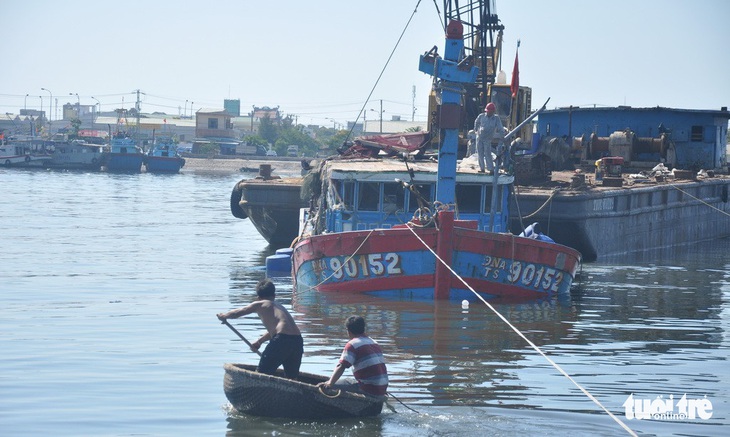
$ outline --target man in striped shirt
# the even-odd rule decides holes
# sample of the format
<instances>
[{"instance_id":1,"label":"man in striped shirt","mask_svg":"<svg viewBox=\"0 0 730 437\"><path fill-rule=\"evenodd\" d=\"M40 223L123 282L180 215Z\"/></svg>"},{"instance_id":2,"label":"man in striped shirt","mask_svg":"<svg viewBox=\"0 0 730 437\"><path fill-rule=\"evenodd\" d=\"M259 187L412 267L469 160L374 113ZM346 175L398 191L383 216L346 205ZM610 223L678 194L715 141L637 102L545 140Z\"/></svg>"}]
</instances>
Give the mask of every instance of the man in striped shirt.
<instances>
[{"instance_id":1,"label":"man in striped shirt","mask_svg":"<svg viewBox=\"0 0 730 437\"><path fill-rule=\"evenodd\" d=\"M365 320L360 316L352 316L347 319L346 323L349 339L335 368L329 380L319 384L324 387L358 392L375 396L385 396L388 385L388 376L384 358L380 346L373 340L365 334ZM352 367L356 383L348 382L337 383L347 367Z\"/></svg>"}]
</instances>

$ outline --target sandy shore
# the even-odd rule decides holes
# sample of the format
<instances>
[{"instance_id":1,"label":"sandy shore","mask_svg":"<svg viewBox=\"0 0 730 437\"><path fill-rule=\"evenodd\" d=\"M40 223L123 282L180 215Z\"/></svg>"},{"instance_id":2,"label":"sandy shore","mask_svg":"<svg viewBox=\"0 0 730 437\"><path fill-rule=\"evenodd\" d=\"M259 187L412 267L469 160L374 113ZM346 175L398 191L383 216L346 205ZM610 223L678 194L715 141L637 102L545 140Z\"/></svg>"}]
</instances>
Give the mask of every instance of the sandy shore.
<instances>
[{"instance_id":1,"label":"sandy shore","mask_svg":"<svg viewBox=\"0 0 730 437\"><path fill-rule=\"evenodd\" d=\"M271 165L272 169L272 174L282 176L299 176L301 169L301 165L300 161L286 160L275 160L249 159L237 158L233 159L221 158L200 158L186 157L185 165L180 172L217 173L231 174L236 173L258 173L259 165L266 164Z\"/></svg>"}]
</instances>

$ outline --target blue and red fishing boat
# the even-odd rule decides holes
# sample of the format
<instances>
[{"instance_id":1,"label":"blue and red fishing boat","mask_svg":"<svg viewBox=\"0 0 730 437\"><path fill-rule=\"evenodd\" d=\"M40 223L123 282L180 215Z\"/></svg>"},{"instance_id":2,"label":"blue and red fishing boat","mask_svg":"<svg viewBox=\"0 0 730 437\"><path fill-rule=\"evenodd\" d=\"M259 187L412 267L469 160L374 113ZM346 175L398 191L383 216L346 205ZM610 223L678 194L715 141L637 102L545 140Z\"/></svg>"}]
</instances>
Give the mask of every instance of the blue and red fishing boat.
<instances>
[{"instance_id":1,"label":"blue and red fishing boat","mask_svg":"<svg viewBox=\"0 0 730 437\"><path fill-rule=\"evenodd\" d=\"M140 173L145 155L134 139L129 137L122 133L118 133L112 137L110 142L109 151L105 158L104 168L109 172L121 172Z\"/></svg>"},{"instance_id":2,"label":"blue and red fishing boat","mask_svg":"<svg viewBox=\"0 0 730 437\"><path fill-rule=\"evenodd\" d=\"M463 29L459 21L450 21L447 30L445 56L441 59L435 48L421 57L420 70L436 76L440 115L438 160L414 160L414 156L423 155L410 149L411 137L381 148L401 158L359 157L345 156L324 160L316 176L309 181L311 190L319 193L317 205L304 214L304 226L292 254L293 272L298 292L365 293L394 299L468 299L500 297L510 299L536 298L568 293L580 262L580 254L574 249L542 239L514 235L508 231L509 207L514 175L508 170L487 174L477 172L476 168L457 165L459 119L463 109L462 88L476 80L478 69L463 58ZM515 134L537 114L538 110L510 132L507 137ZM393 144L404 144L404 150L393 150ZM361 141L358 146L368 149L368 145Z\"/></svg>"},{"instance_id":3,"label":"blue and red fishing boat","mask_svg":"<svg viewBox=\"0 0 730 437\"><path fill-rule=\"evenodd\" d=\"M177 145L171 137L160 137L155 139L153 146L146 155L144 159L144 164L145 168L148 173L178 173L185 163L185 159L181 157L178 151Z\"/></svg>"}]
</instances>

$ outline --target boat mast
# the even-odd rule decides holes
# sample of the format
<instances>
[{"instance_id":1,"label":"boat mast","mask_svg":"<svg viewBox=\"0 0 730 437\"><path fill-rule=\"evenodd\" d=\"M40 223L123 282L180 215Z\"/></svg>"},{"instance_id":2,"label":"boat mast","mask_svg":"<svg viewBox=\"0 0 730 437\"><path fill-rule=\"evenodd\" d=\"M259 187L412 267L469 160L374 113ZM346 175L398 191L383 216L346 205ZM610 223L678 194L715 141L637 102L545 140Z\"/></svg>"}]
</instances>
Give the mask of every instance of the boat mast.
<instances>
[{"instance_id":1,"label":"boat mast","mask_svg":"<svg viewBox=\"0 0 730 437\"><path fill-rule=\"evenodd\" d=\"M434 86L440 98L439 126L441 141L438 160L438 175L435 200L452 209L455 203L455 187L458 141L461 116L463 104L464 84L474 83L478 74L478 68L472 63L473 57L464 57L463 25L460 21L452 20L447 24L444 58L439 57L436 46L420 57L419 70L423 72L434 76L436 80Z\"/></svg>"},{"instance_id":2,"label":"boat mast","mask_svg":"<svg viewBox=\"0 0 730 437\"><path fill-rule=\"evenodd\" d=\"M140 113L141 109L140 100L140 91L138 88L136 91L136 103L135 107L136 111L136 125L134 137L135 145L140 146L139 142L140 130L141 115Z\"/></svg>"},{"instance_id":3,"label":"boat mast","mask_svg":"<svg viewBox=\"0 0 730 437\"><path fill-rule=\"evenodd\" d=\"M473 56L474 64L479 67L479 73L477 79L474 83L465 85L466 92L464 104L465 115L462 120L461 128L464 134L473 128L474 120L483 110L489 100L487 94L490 84L493 84L501 61L502 44L504 27L501 23L496 12L495 0L473 0L469 1L449 0L444 0L443 4L444 16L444 29L451 20L460 21L464 28L463 36L465 56Z\"/></svg>"}]
</instances>

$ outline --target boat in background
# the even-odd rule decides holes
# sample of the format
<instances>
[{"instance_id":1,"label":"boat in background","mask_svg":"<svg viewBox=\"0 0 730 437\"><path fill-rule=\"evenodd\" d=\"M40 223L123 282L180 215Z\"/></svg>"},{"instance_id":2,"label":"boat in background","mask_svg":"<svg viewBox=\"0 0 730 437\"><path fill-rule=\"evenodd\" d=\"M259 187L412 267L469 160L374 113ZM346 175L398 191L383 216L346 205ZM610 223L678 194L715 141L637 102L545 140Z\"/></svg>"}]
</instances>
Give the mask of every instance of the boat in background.
<instances>
[{"instance_id":1,"label":"boat in background","mask_svg":"<svg viewBox=\"0 0 730 437\"><path fill-rule=\"evenodd\" d=\"M44 141L37 137L13 136L7 139L3 136L0 146L0 165L7 167L42 167L52 158L46 149Z\"/></svg>"},{"instance_id":2,"label":"boat in background","mask_svg":"<svg viewBox=\"0 0 730 437\"><path fill-rule=\"evenodd\" d=\"M112 137L109 147L109 151L106 155L104 161L104 166L107 172L141 172L142 165L144 161L145 155L140 147L138 147L135 140L126 136L122 133L117 133Z\"/></svg>"},{"instance_id":3,"label":"boat in background","mask_svg":"<svg viewBox=\"0 0 730 437\"><path fill-rule=\"evenodd\" d=\"M45 162L45 167L53 169L75 169L96 171L100 170L104 159L103 146L99 144L94 144L79 140L72 140L61 142L51 142L47 144L47 148L50 152L50 160Z\"/></svg>"},{"instance_id":4,"label":"boat in background","mask_svg":"<svg viewBox=\"0 0 730 437\"><path fill-rule=\"evenodd\" d=\"M178 151L177 145L171 137L156 137L152 147L144 158L144 164L145 168L148 173L178 173L185 163L185 159L181 157Z\"/></svg>"},{"instance_id":5,"label":"boat in background","mask_svg":"<svg viewBox=\"0 0 730 437\"><path fill-rule=\"evenodd\" d=\"M327 394L316 385L326 381L327 377L301 372L296 380L286 379L280 368L274 376L257 372L255 365L225 363L224 392L231 405L239 412L256 416L311 420L364 417L375 416L381 413L385 397L376 397L357 393L334 390L332 394Z\"/></svg>"},{"instance_id":6,"label":"boat in background","mask_svg":"<svg viewBox=\"0 0 730 437\"><path fill-rule=\"evenodd\" d=\"M308 202L302 199L300 194L303 181L303 177L289 177L283 178L272 174L271 164L261 164L259 168L259 174L256 178L243 179L237 183L232 190L230 200L230 209L233 216L242 219L248 218L257 230L266 240L269 244L277 248L289 247L298 235L300 210L308 206Z\"/></svg>"},{"instance_id":7,"label":"boat in background","mask_svg":"<svg viewBox=\"0 0 730 437\"><path fill-rule=\"evenodd\" d=\"M417 150L406 153L404 158L329 159L320 167L319 182L311 188L320 191L317 204L304 217L301 234L292 254L293 270L297 292L365 293L391 299L429 300L436 299L474 300L478 298L530 299L568 294L581 259L579 251L550 241L514 235L508 229L510 200L514 178L509 168L494 174L479 173L475 168L457 168L458 119L463 110L462 88L476 80L479 69L464 59L463 25L452 19L447 26L445 58L441 58L435 48L421 56L420 71L436 75L440 84L437 99L441 103L438 161L416 160ZM517 133L544 109L545 104L504 137L508 139ZM500 158L494 167L500 169Z\"/></svg>"}]
</instances>

